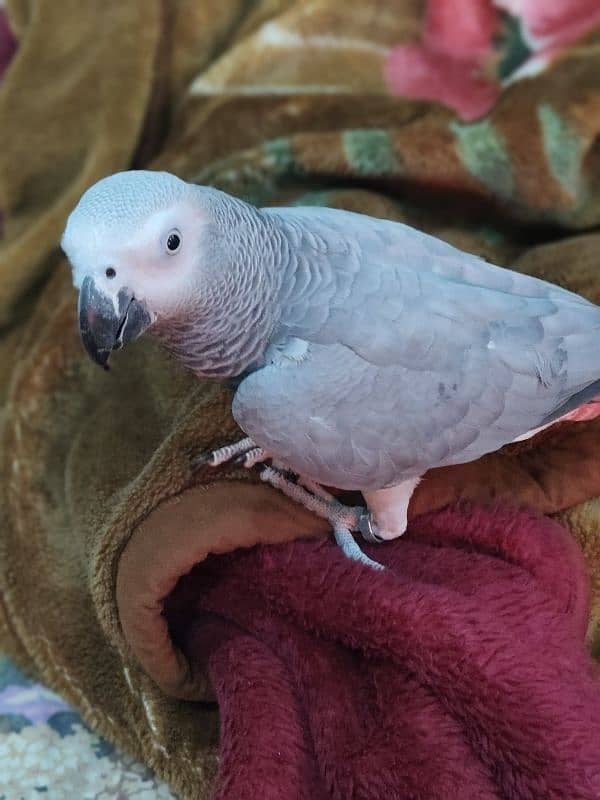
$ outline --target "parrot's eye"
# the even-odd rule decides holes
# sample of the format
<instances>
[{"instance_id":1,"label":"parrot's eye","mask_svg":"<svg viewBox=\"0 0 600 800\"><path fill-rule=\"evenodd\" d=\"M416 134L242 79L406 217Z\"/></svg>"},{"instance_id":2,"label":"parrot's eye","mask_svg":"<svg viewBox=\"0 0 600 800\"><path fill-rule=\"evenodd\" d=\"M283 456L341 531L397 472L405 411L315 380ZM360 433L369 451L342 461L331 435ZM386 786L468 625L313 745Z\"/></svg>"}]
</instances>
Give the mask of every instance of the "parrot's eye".
<instances>
[{"instance_id":1,"label":"parrot's eye","mask_svg":"<svg viewBox=\"0 0 600 800\"><path fill-rule=\"evenodd\" d=\"M110 267L106 269L105 273L107 278L111 279L115 277L116 275L116 271L114 268Z\"/></svg>"},{"instance_id":2,"label":"parrot's eye","mask_svg":"<svg viewBox=\"0 0 600 800\"><path fill-rule=\"evenodd\" d=\"M171 255L176 254L179 250L181 246L181 236L180 232L176 228L168 234L166 241L166 247L167 253Z\"/></svg>"}]
</instances>

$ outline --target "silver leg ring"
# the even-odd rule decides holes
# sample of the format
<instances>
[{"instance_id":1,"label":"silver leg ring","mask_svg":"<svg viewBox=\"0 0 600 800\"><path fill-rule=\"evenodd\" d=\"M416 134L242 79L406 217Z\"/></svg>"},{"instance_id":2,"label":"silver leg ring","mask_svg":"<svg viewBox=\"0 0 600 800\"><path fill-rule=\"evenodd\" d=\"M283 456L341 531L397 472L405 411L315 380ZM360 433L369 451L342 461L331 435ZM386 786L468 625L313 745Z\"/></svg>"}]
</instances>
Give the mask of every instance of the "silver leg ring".
<instances>
[{"instance_id":1,"label":"silver leg ring","mask_svg":"<svg viewBox=\"0 0 600 800\"><path fill-rule=\"evenodd\" d=\"M380 543L384 541L384 539L378 535L373 517L370 511L365 511L360 516L358 522L358 527L361 534L365 541L372 543Z\"/></svg>"}]
</instances>

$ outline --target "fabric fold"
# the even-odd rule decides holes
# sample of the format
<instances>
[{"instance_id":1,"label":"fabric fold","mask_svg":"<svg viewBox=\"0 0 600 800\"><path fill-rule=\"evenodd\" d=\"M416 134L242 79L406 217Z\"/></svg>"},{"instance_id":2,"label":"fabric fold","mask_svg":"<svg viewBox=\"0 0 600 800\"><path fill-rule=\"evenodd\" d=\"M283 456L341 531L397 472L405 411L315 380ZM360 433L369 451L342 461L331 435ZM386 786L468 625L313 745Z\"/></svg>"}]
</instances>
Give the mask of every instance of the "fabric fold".
<instances>
[{"instance_id":1,"label":"fabric fold","mask_svg":"<svg viewBox=\"0 0 600 800\"><path fill-rule=\"evenodd\" d=\"M185 660L184 655L172 642L164 606L179 580L210 555L217 555L256 545L284 542L313 535L326 535L326 524L265 486L222 481L217 483L194 487L163 503L139 525L129 540L118 562L116 584L116 598L119 622L125 640L144 669L167 694L186 699L206 699L210 694L206 672L198 669L198 665Z\"/></svg>"},{"instance_id":2,"label":"fabric fold","mask_svg":"<svg viewBox=\"0 0 600 800\"><path fill-rule=\"evenodd\" d=\"M222 717L222 767L215 796L243 798L271 787L275 796L380 798L385 796L498 798L502 797L593 798L599 792L600 770L598 669L583 646L589 606L583 559L574 542L559 525L535 515L463 506L420 518L404 541L376 549L387 570L376 574L343 558L331 542L272 545L209 558L183 577L165 604L165 614L191 663L206 664Z\"/></svg>"}]
</instances>

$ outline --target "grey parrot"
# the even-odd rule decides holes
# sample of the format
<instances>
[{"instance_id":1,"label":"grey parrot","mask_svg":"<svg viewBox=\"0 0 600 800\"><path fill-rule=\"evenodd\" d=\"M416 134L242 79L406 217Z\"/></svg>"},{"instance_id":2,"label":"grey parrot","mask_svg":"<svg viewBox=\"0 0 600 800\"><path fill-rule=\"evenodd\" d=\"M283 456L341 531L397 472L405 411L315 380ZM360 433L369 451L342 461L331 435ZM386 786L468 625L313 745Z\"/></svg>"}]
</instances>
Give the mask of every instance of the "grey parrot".
<instances>
[{"instance_id":1,"label":"grey parrot","mask_svg":"<svg viewBox=\"0 0 600 800\"><path fill-rule=\"evenodd\" d=\"M212 453L209 460L214 465L235 457L248 467L261 462L265 479L331 522L337 541L348 555L371 564L351 535L359 530L368 541L391 539L406 531L409 498L424 474L431 468L468 462L546 426L600 392L600 308L581 297L547 282L496 266L401 223L322 207L257 208L215 189L187 183L165 172L127 171L104 178L87 190L69 217L62 240L79 294L79 324L84 347L95 362L106 367L110 353L148 331L197 376L234 381L233 415L247 438ZM323 487L362 491L366 507L345 507Z\"/></svg>"}]
</instances>

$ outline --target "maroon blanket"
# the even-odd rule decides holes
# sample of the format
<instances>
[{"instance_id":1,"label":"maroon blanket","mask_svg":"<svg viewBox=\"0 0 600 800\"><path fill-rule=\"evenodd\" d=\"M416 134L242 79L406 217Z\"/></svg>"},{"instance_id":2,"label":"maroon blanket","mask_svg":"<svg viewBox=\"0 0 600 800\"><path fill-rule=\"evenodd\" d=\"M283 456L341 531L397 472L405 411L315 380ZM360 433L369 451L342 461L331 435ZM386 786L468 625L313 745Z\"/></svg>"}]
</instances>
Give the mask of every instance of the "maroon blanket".
<instances>
[{"instance_id":1,"label":"maroon blanket","mask_svg":"<svg viewBox=\"0 0 600 800\"><path fill-rule=\"evenodd\" d=\"M429 800L505 798L545 800L589 800L600 797L600 685L597 668L584 648L588 598L582 558L570 536L556 523L525 513L450 510L418 520L405 540L377 548L377 557L390 568L380 574L346 560L331 542L300 542L211 557L180 581L167 606L172 634L196 666L206 658L221 712L222 758L218 799L317 798L409 798Z\"/></svg>"}]
</instances>

